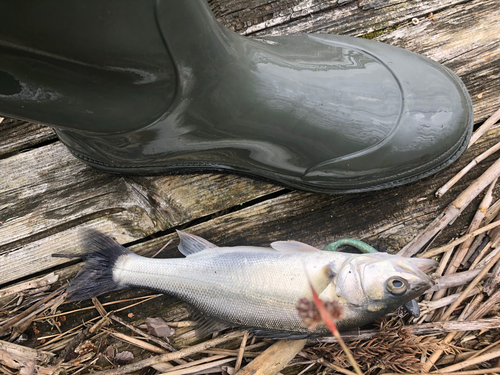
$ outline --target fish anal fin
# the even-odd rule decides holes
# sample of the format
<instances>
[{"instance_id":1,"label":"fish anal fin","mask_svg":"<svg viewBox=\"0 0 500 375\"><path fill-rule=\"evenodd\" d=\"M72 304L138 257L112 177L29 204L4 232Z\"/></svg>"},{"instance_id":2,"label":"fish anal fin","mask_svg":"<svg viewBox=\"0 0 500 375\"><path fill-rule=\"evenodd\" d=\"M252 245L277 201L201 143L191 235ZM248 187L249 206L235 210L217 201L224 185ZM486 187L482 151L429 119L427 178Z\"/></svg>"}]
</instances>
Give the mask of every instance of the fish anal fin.
<instances>
[{"instance_id":1,"label":"fish anal fin","mask_svg":"<svg viewBox=\"0 0 500 375\"><path fill-rule=\"evenodd\" d=\"M180 242L178 248L181 253L186 256L197 253L204 250L211 248L217 248L218 246L198 236L177 230L177 233L180 239Z\"/></svg>"},{"instance_id":2,"label":"fish anal fin","mask_svg":"<svg viewBox=\"0 0 500 375\"><path fill-rule=\"evenodd\" d=\"M233 327L228 323L210 317L206 315L194 307L188 304L188 310L191 315L191 319L196 322L195 331L197 338L203 338L215 332L221 331Z\"/></svg>"},{"instance_id":3,"label":"fish anal fin","mask_svg":"<svg viewBox=\"0 0 500 375\"><path fill-rule=\"evenodd\" d=\"M282 252L311 252L322 251L318 249L304 243L296 241L277 241L272 243L271 242L271 247L277 251Z\"/></svg>"}]
</instances>

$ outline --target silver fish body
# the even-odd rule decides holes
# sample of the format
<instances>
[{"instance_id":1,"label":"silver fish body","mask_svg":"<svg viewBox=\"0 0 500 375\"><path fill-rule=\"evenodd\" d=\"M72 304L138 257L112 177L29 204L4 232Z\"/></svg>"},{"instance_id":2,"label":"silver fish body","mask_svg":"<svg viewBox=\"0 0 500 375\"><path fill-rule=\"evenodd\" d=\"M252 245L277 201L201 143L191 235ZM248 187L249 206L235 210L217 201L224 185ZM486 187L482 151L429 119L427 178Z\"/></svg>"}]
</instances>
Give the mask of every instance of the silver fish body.
<instances>
[{"instance_id":1,"label":"silver fish body","mask_svg":"<svg viewBox=\"0 0 500 375\"><path fill-rule=\"evenodd\" d=\"M117 251L118 244L98 232L87 233L85 244L91 248L90 264L72 283L69 289L75 299L89 298L94 294L125 287L139 287L152 289L175 296L189 304L205 318L221 322L228 326L242 326L273 337L303 337L329 334L325 327L320 325L312 332L304 325L296 309L297 301L302 298L313 299L310 283L324 301L337 300L344 308L343 318L336 323L339 329L344 330L360 326L388 313L421 294L434 283L423 271L435 265L433 261L418 259L410 259L381 253L375 254L351 254L322 251L297 242L277 242L272 244L273 248L251 247L218 247L196 236L180 232L181 242L180 249L187 257L177 259L152 259L139 256L123 248ZM113 259L108 273L99 269L103 263L96 254L96 246L101 254L106 252ZM102 275L109 285L102 287L106 282L90 279L89 270L92 275ZM388 289L388 282L394 283L393 287Z\"/></svg>"}]
</instances>

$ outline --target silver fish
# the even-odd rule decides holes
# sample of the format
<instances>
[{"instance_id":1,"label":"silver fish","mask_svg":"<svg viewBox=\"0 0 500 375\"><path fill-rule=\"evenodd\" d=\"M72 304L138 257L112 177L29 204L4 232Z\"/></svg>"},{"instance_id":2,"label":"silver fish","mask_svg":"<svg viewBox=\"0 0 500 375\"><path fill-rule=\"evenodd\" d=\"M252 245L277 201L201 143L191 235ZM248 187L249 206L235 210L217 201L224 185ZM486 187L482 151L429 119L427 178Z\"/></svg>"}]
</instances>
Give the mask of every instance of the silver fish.
<instances>
[{"instance_id":1,"label":"silver fish","mask_svg":"<svg viewBox=\"0 0 500 375\"><path fill-rule=\"evenodd\" d=\"M361 326L392 311L420 295L433 285L433 281L425 272L436 266L436 262L428 259L407 258L383 253L367 254L352 254L324 251L296 241L273 242L269 248L245 246L233 247L219 247L199 237L178 231L180 239L179 251L187 257L174 259L152 259L139 256L123 247L110 238L94 230L84 230L82 239L85 253L78 255L87 261L86 266L71 283L68 290L70 300L81 300L126 287L148 288L175 296L188 303L205 323L203 329L208 330L215 325L229 327L240 326L251 330L259 335L277 338L301 338L328 335L329 331L322 324L311 332L302 322L296 309L297 301L302 298L313 299L309 281L324 301L337 300L344 308L343 318L336 322L340 331Z\"/></svg>"}]
</instances>

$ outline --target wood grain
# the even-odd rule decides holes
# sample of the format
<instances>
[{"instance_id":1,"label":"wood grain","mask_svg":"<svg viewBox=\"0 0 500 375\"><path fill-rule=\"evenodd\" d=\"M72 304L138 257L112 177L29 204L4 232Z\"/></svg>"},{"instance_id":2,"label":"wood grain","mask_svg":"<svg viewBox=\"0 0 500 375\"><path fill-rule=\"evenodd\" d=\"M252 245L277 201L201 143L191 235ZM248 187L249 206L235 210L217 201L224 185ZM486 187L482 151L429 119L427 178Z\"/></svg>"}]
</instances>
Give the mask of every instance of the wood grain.
<instances>
[{"instance_id":1,"label":"wood grain","mask_svg":"<svg viewBox=\"0 0 500 375\"><path fill-rule=\"evenodd\" d=\"M40 142L54 139L50 128L18 122L12 123L4 121L0 126L0 164L0 284L13 282L67 263L64 259L50 257L55 252L78 252L77 229L81 226L91 226L111 235L122 243L145 240L131 248L141 254L151 256L167 241L175 237L171 228L183 226L219 245L266 245L275 240L296 239L321 248L340 238L353 237L365 240L380 250L397 251L431 221L455 196L492 163L494 155L475 169L441 199L433 198L435 190L477 155L496 143L500 130L496 127L448 169L414 184L378 192L337 196L288 191L270 184L235 176L214 174L156 177L127 177L111 175L95 171L73 158L59 142L35 147ZM455 0L412 1L390 0L327 1L313 0L211 0L210 4L221 23L250 36L290 34L306 32L326 32L354 35L364 35L376 30L385 31L375 39L421 53L443 63L461 76L472 95L476 124L500 107L500 69L499 36L500 4L494 0L459 1ZM473 203L456 223L439 237L436 245L445 242L469 221L477 204ZM72 266L56 271L63 279L74 275L78 266ZM180 256L173 242L161 256ZM409 22L414 16L420 18L417 26ZM31 151L15 154L20 150L34 146ZM435 21L427 17L432 11Z\"/></svg>"},{"instance_id":2,"label":"wood grain","mask_svg":"<svg viewBox=\"0 0 500 375\"><path fill-rule=\"evenodd\" d=\"M36 146L43 142L54 140L57 138L53 130L45 126L30 123L25 121L13 119L4 119L0 124L0 158L4 158L19 151Z\"/></svg>"},{"instance_id":3,"label":"wood grain","mask_svg":"<svg viewBox=\"0 0 500 375\"><path fill-rule=\"evenodd\" d=\"M446 207L458 192L462 191L466 186L492 163L491 157L453 188L451 192L440 199L433 197L436 189L471 159L495 142L500 132L500 126L496 126L451 167L433 176L413 184L377 192L335 196L294 191L270 198L233 212L190 226L187 231L203 237L219 246L254 245L267 246L275 240L298 240L320 248L341 238L351 237L361 239L382 251L397 252ZM73 253L79 251L77 236L78 225L0 254L0 274L10 281L68 263L66 259L50 257L52 253ZM90 219L84 225L95 227L124 243L133 239L134 228L141 222L143 232L153 216L144 213L144 209L125 207L126 198L122 193L120 200L123 210ZM158 237L133 246L132 250L144 256L151 256L170 240L174 240L159 257L181 256L176 249L178 241L175 232L164 235L158 233ZM447 241L452 233L467 225L475 211L478 201L466 209L460 218L440 236L434 245ZM63 280L76 274L77 268L73 267L66 272L57 271ZM189 200L183 197L185 206ZM145 233L139 231L139 237Z\"/></svg>"},{"instance_id":4,"label":"wood grain","mask_svg":"<svg viewBox=\"0 0 500 375\"><path fill-rule=\"evenodd\" d=\"M73 158L62 144L56 143L28 152L22 153L0 161L0 169L5 176L0 181L0 269L9 270L0 277L1 284L44 270L60 263L49 255L56 250L67 253L78 251L75 228L83 224L87 224L112 235L121 242L130 242L215 213L283 189L260 181L228 175L211 174L203 175L148 177L126 177L102 173L94 170Z\"/></svg>"},{"instance_id":5,"label":"wood grain","mask_svg":"<svg viewBox=\"0 0 500 375\"><path fill-rule=\"evenodd\" d=\"M473 101L475 122L480 122L485 120L500 108L500 79L500 38L500 3L496 1L477 0L461 4L436 14L431 18L423 16L418 25L408 24L401 26L396 30L375 38L377 40L404 48L424 55L443 64L459 75L465 84Z\"/></svg>"}]
</instances>

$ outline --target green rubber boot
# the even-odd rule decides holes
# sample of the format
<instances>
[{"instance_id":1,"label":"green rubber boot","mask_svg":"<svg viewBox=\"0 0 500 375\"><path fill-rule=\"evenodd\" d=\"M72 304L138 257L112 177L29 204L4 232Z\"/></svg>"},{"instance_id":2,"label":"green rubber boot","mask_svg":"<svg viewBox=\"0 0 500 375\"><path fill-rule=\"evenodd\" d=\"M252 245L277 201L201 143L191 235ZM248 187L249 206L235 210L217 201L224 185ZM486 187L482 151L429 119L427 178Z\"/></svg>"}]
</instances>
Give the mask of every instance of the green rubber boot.
<instances>
[{"instance_id":1,"label":"green rubber boot","mask_svg":"<svg viewBox=\"0 0 500 375\"><path fill-rule=\"evenodd\" d=\"M0 114L50 125L74 155L94 167L111 173L148 174L178 171L229 171L269 179L294 188L330 193L369 191L403 184L428 176L453 162L467 146L473 122L471 101L463 84L452 71L433 61L402 49L369 40L333 35L312 35L246 38L222 27L213 16L205 0L60 0L36 2L1 0L0 7L3 14L10 14L0 24ZM22 14L22 28L18 21Z\"/></svg>"}]
</instances>

